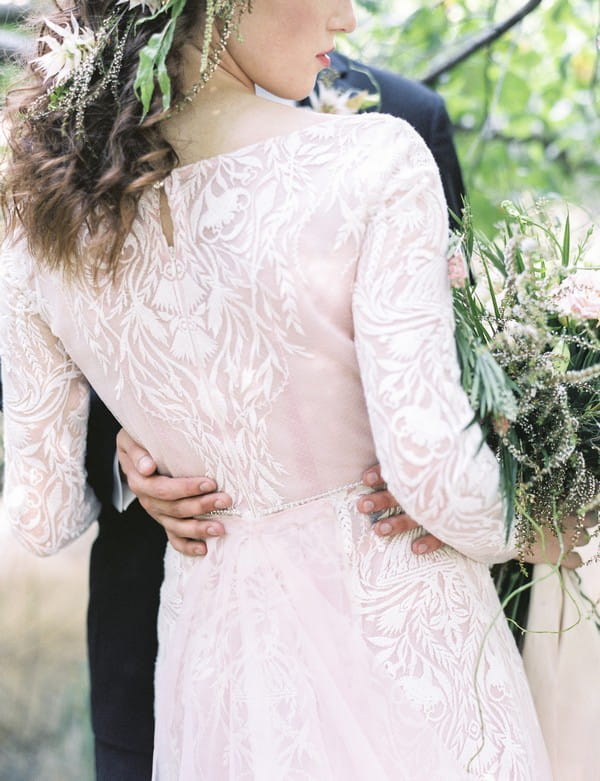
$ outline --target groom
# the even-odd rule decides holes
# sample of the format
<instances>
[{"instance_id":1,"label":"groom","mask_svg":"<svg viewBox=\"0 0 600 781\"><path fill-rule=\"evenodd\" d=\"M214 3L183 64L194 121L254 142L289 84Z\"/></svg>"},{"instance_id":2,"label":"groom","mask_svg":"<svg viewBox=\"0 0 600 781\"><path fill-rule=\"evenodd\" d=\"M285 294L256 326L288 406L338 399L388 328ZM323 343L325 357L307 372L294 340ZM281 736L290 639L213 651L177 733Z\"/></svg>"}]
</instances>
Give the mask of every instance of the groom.
<instances>
[{"instance_id":1,"label":"groom","mask_svg":"<svg viewBox=\"0 0 600 781\"><path fill-rule=\"evenodd\" d=\"M97 399L92 405L89 422L87 464L89 480L102 504L98 535L91 552L88 622L88 646L90 670L92 723L96 741L97 781L149 781L151 773L153 731L153 671L157 647L156 621L166 539L165 530L145 513L137 500L120 513L113 504L113 468L115 439L119 426ZM463 192L461 173L452 140L450 122L441 98L422 86L386 71L365 68L335 53L332 57L332 68L340 75L335 84L337 89L374 92L376 84L380 94L379 110L405 119L414 126L429 146L439 166L450 211L460 215ZM180 517L202 514L214 509L216 500L229 501L224 495L211 493L217 486L201 479L173 479L157 476L140 480L147 494L142 499L159 523L167 524L174 514ZM187 552L198 554L206 524L188 520L197 529L188 534L196 540L178 538L176 543L187 547ZM132 485L136 485L134 463L128 464L123 464ZM362 510L377 510L383 497L382 492L371 508L361 506Z\"/></svg>"}]
</instances>

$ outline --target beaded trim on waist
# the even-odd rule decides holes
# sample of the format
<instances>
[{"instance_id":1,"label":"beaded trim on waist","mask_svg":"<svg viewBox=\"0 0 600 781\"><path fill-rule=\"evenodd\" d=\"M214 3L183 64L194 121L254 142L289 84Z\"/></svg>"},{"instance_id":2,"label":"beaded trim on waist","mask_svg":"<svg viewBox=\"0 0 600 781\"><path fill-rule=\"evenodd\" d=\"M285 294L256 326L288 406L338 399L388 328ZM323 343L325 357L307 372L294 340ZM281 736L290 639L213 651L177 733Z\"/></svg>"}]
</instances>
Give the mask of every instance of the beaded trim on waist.
<instances>
[{"instance_id":1,"label":"beaded trim on waist","mask_svg":"<svg viewBox=\"0 0 600 781\"><path fill-rule=\"evenodd\" d=\"M262 517L294 509L310 503L325 499L334 495L363 486L360 481L355 481L333 488L329 489L321 493L296 500L265 508L259 510L258 515ZM242 510L235 507L213 511L205 514L201 518L206 518L218 516L235 517L242 517L251 514L246 510Z\"/></svg>"}]
</instances>

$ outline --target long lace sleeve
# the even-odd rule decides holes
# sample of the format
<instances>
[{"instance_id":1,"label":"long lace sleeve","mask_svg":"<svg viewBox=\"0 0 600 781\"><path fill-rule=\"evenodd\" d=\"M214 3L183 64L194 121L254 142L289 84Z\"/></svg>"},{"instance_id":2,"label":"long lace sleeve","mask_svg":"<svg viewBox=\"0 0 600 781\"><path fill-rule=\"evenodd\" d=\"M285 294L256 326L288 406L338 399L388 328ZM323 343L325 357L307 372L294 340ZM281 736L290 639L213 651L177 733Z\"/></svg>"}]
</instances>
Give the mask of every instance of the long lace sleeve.
<instances>
[{"instance_id":1,"label":"long lace sleeve","mask_svg":"<svg viewBox=\"0 0 600 781\"><path fill-rule=\"evenodd\" d=\"M82 534L97 516L98 502L86 482L84 465L89 397L89 386L39 313L35 288L27 274L22 271L24 259L16 247L3 255L0 300L0 345L4 402L5 483L4 506L9 522L24 546L40 556L52 554Z\"/></svg>"},{"instance_id":2,"label":"long lace sleeve","mask_svg":"<svg viewBox=\"0 0 600 781\"><path fill-rule=\"evenodd\" d=\"M392 131L387 147L394 159L387 161L387 179L375 196L357 270L353 306L356 348L377 455L390 490L409 514L440 539L471 558L490 563L509 558L513 553L506 543L499 486L499 469L492 451L481 445L482 431L475 425L469 427L473 414L461 385L454 338L453 310L445 257L448 230L446 208L437 168L423 142L403 125Z\"/></svg>"}]
</instances>

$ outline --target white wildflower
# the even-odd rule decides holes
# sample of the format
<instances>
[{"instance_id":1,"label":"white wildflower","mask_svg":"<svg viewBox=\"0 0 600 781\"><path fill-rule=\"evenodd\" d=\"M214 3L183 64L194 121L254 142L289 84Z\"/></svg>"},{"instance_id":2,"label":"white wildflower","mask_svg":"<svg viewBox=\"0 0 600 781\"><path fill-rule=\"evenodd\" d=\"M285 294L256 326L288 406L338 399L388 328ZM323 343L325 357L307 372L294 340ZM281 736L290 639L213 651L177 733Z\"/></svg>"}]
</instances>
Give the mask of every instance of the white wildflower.
<instances>
[{"instance_id":1,"label":"white wildflower","mask_svg":"<svg viewBox=\"0 0 600 781\"><path fill-rule=\"evenodd\" d=\"M535 339L538 333L535 327L527 322L523 322L513 319L509 319L504 323L503 333L513 339Z\"/></svg>"},{"instance_id":2,"label":"white wildflower","mask_svg":"<svg viewBox=\"0 0 600 781\"><path fill-rule=\"evenodd\" d=\"M528 254L532 254L539 250L539 246L537 241L530 237L523 237L520 242L520 248L522 253Z\"/></svg>"},{"instance_id":3,"label":"white wildflower","mask_svg":"<svg viewBox=\"0 0 600 781\"><path fill-rule=\"evenodd\" d=\"M45 20L46 26L60 37L48 35L43 36L38 40L48 46L49 50L46 54L32 60L32 64L36 65L43 73L46 79L55 79L56 86L64 83L80 66L83 61L94 49L96 45L96 40L93 32L87 28L80 28L76 18L71 14L71 25L67 24L63 27L54 23L49 20Z\"/></svg>"}]
</instances>

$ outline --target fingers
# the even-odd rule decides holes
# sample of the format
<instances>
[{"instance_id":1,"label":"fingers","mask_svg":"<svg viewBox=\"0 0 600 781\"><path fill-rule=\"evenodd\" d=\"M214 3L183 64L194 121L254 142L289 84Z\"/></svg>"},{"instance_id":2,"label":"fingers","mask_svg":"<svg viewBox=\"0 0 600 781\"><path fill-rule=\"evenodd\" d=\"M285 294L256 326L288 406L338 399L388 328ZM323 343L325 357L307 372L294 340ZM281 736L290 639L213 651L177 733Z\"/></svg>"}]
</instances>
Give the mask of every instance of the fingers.
<instances>
[{"instance_id":1,"label":"fingers","mask_svg":"<svg viewBox=\"0 0 600 781\"><path fill-rule=\"evenodd\" d=\"M373 521L373 530L378 536L388 537L415 529L420 525L401 510L395 497L387 490L378 464L363 472L362 481L364 485L375 489L373 493L361 496L357 503L357 507L360 512L370 515ZM425 533L413 541L411 547L413 553L420 555L432 552L440 548L443 544L441 540L429 533ZM377 516L391 510L394 513L378 521Z\"/></svg>"},{"instance_id":2,"label":"fingers","mask_svg":"<svg viewBox=\"0 0 600 781\"><path fill-rule=\"evenodd\" d=\"M380 466L377 464L364 472L362 476L362 481L365 486L377 489L385 487L385 483L381 475Z\"/></svg>"},{"instance_id":3,"label":"fingers","mask_svg":"<svg viewBox=\"0 0 600 781\"><path fill-rule=\"evenodd\" d=\"M587 530L587 528L583 527L575 530L571 535L569 539L571 547L581 547L587 545L591 538L590 534Z\"/></svg>"},{"instance_id":4,"label":"fingers","mask_svg":"<svg viewBox=\"0 0 600 781\"><path fill-rule=\"evenodd\" d=\"M207 550L205 542L201 541L188 540L183 538L179 538L170 534L166 534L171 545L180 553L187 556L194 557L202 556L206 555Z\"/></svg>"},{"instance_id":5,"label":"fingers","mask_svg":"<svg viewBox=\"0 0 600 781\"><path fill-rule=\"evenodd\" d=\"M589 535L584 529L575 530L571 528L563 531L559 537L548 530L544 530L537 542L535 542L524 556L524 561L534 564L542 564L557 565L573 570L582 564L581 556L572 548L586 544Z\"/></svg>"},{"instance_id":6,"label":"fingers","mask_svg":"<svg viewBox=\"0 0 600 781\"><path fill-rule=\"evenodd\" d=\"M581 556L573 549L587 545L591 537L588 530L597 524L597 511L590 511L584 517L573 514L569 514L562 518L557 529L543 528L538 532L538 538L524 556L526 562L534 564L541 564L558 565L568 569L575 569L583 563Z\"/></svg>"},{"instance_id":7,"label":"fingers","mask_svg":"<svg viewBox=\"0 0 600 781\"><path fill-rule=\"evenodd\" d=\"M587 512L584 517L584 524L583 524L586 528L590 528L598 525L599 521L599 513L598 508Z\"/></svg>"},{"instance_id":8,"label":"fingers","mask_svg":"<svg viewBox=\"0 0 600 781\"><path fill-rule=\"evenodd\" d=\"M374 523L372 527L375 533L379 536L391 536L408 531L412 530L418 527L418 523L405 513L400 514L389 517L384 520Z\"/></svg>"},{"instance_id":9,"label":"fingers","mask_svg":"<svg viewBox=\"0 0 600 781\"><path fill-rule=\"evenodd\" d=\"M231 505L231 499L226 493L218 492L215 481L207 477L182 477L174 478L155 474L156 465L145 450L135 443L125 431L121 430L117 437L117 444L121 466L131 490L138 498L142 506L153 518L166 527L169 518L183 519L225 509ZM151 474L145 476L136 465L148 459L153 463L145 470Z\"/></svg>"},{"instance_id":10,"label":"fingers","mask_svg":"<svg viewBox=\"0 0 600 781\"><path fill-rule=\"evenodd\" d=\"M360 497L357 503L357 507L360 512L367 514L379 513L386 510L397 507L398 503L391 493L385 490L381 490L367 494Z\"/></svg>"},{"instance_id":11,"label":"fingers","mask_svg":"<svg viewBox=\"0 0 600 781\"><path fill-rule=\"evenodd\" d=\"M582 565L583 561L580 555L573 551L568 552L561 562L561 566L568 569L575 569Z\"/></svg>"},{"instance_id":12,"label":"fingers","mask_svg":"<svg viewBox=\"0 0 600 781\"><path fill-rule=\"evenodd\" d=\"M145 494L139 496L139 501L148 514L164 527L170 542L176 550L187 555L197 556L206 554L205 540L210 537L217 537L225 534L225 528L217 518L204 519L193 516L202 516L217 510L231 506L231 498L225 493L210 493L174 500L158 500ZM185 482L189 478L164 478L169 481L165 491L177 490L178 483ZM155 477L149 479L158 480L163 478ZM175 488L170 484L175 482Z\"/></svg>"},{"instance_id":13,"label":"fingers","mask_svg":"<svg viewBox=\"0 0 600 781\"><path fill-rule=\"evenodd\" d=\"M385 537L389 537L418 528L419 524L408 515L402 512L386 518L373 524L373 530L378 536ZM411 551L417 555L421 555L432 552L440 548L444 544L441 540L429 533L425 533L414 540L411 545Z\"/></svg>"},{"instance_id":14,"label":"fingers","mask_svg":"<svg viewBox=\"0 0 600 781\"><path fill-rule=\"evenodd\" d=\"M411 548L414 554L421 555L438 550L443 544L443 542L432 534L427 533L414 540L411 546Z\"/></svg>"},{"instance_id":15,"label":"fingers","mask_svg":"<svg viewBox=\"0 0 600 781\"><path fill-rule=\"evenodd\" d=\"M565 531L580 528L590 528L598 524L598 518L597 511L594 510L587 513L582 517L571 513L561 520L561 526Z\"/></svg>"},{"instance_id":16,"label":"fingers","mask_svg":"<svg viewBox=\"0 0 600 781\"><path fill-rule=\"evenodd\" d=\"M545 564L553 566L560 566L569 569L577 569L583 562L581 556L573 550L566 551L561 555L557 544L556 548L550 547L542 552L534 546L532 551L524 555L523 560L528 563L535 564Z\"/></svg>"},{"instance_id":17,"label":"fingers","mask_svg":"<svg viewBox=\"0 0 600 781\"><path fill-rule=\"evenodd\" d=\"M125 475L128 475L130 471L135 470L141 475L148 476L152 475L157 470L157 466L148 452L140 445L122 428L117 435L117 451L120 464Z\"/></svg>"},{"instance_id":18,"label":"fingers","mask_svg":"<svg viewBox=\"0 0 600 781\"><path fill-rule=\"evenodd\" d=\"M216 484L203 478L174 478L163 476L154 476L150 478L133 477L129 482L130 487L146 511L151 507L152 513L165 514L180 519L204 514L218 510L224 510L232 504L229 496L222 492L216 492Z\"/></svg>"},{"instance_id":19,"label":"fingers","mask_svg":"<svg viewBox=\"0 0 600 781\"><path fill-rule=\"evenodd\" d=\"M581 557L576 552L572 553L572 549L585 546L589 543L591 536L588 530L597 525L597 514L595 510L587 513L583 517L571 514L562 519L561 524L560 540L555 536L549 547L554 548L557 552L557 558L560 558L561 552L561 541L563 558L561 561L561 565L568 568L575 568L582 563ZM548 542L549 532L544 535L545 542Z\"/></svg>"},{"instance_id":20,"label":"fingers","mask_svg":"<svg viewBox=\"0 0 600 781\"><path fill-rule=\"evenodd\" d=\"M402 513L374 524L373 529L378 536L389 537L417 528L419 524L406 514ZM429 533L426 533L414 539L411 545L412 552L417 555L421 555L432 552L439 549L443 544L440 539Z\"/></svg>"},{"instance_id":21,"label":"fingers","mask_svg":"<svg viewBox=\"0 0 600 781\"><path fill-rule=\"evenodd\" d=\"M192 556L204 556L207 550L205 540L211 537L217 537L225 535L225 529L222 523L212 519L204 521L196 519L175 520L171 518L167 518L164 524L169 541L176 550L185 555Z\"/></svg>"},{"instance_id":22,"label":"fingers","mask_svg":"<svg viewBox=\"0 0 600 781\"><path fill-rule=\"evenodd\" d=\"M231 507L231 498L223 492L218 492L215 481L206 477L191 477L173 478L156 474L156 464L145 449L136 443L123 429L117 436L117 447L120 464L129 486L146 512L155 520L164 527L171 545L182 554L193 556L206 555L206 538L225 535L224 525L218 520L198 518L215 511Z\"/></svg>"}]
</instances>

